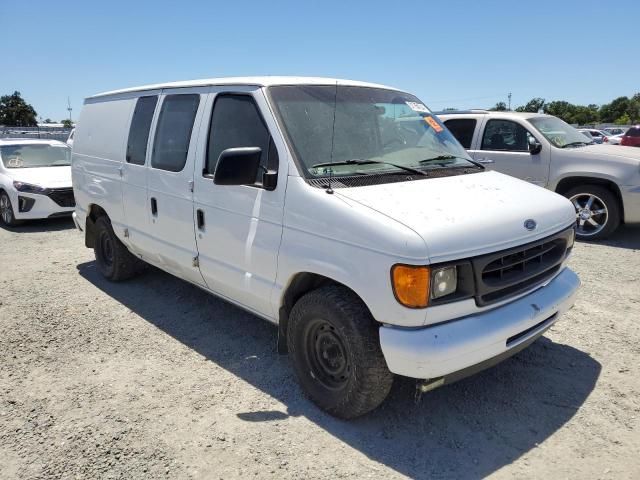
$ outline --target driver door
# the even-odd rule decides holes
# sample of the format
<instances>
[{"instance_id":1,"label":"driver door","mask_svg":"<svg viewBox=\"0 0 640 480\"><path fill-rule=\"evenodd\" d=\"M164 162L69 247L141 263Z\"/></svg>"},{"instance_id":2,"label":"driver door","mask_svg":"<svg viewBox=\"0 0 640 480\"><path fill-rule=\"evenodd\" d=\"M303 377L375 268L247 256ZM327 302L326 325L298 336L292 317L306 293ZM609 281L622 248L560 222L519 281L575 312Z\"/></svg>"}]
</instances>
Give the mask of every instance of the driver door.
<instances>
[{"instance_id":1,"label":"driver door","mask_svg":"<svg viewBox=\"0 0 640 480\"><path fill-rule=\"evenodd\" d=\"M548 181L550 161L550 150L545 145L539 153L534 154L529 151L529 141L531 137L536 138L527 128L518 122L506 119L490 119L486 120L480 142L479 149L468 151L474 160L482 164L488 169L516 177L543 187L547 185Z\"/></svg>"}]
</instances>

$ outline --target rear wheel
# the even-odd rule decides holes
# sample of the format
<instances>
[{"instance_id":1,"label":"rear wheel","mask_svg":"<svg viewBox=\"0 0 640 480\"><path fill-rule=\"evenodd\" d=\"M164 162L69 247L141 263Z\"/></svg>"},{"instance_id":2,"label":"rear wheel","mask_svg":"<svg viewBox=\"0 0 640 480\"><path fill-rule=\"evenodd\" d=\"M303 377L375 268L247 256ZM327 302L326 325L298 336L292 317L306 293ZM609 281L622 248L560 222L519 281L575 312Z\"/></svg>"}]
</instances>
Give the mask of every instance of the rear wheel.
<instances>
[{"instance_id":1,"label":"rear wheel","mask_svg":"<svg viewBox=\"0 0 640 480\"><path fill-rule=\"evenodd\" d=\"M21 222L15 218L14 211L9 197L6 192L2 191L0 194L0 220L3 224L7 226L12 227L19 225Z\"/></svg>"},{"instance_id":2,"label":"rear wheel","mask_svg":"<svg viewBox=\"0 0 640 480\"><path fill-rule=\"evenodd\" d=\"M349 289L339 286L326 286L308 293L297 302L292 310L288 325L288 342L293 368L306 395L321 408L335 416L347 419L363 415L380 405L388 395L393 381L393 374L388 370L380 347L379 336L379 327L362 301Z\"/></svg>"},{"instance_id":3,"label":"rear wheel","mask_svg":"<svg viewBox=\"0 0 640 480\"><path fill-rule=\"evenodd\" d=\"M107 216L100 216L95 223L95 228L96 234L95 238L94 251L97 265L100 272L106 279L113 281L122 281L133 277L140 273L146 264L130 253L124 244L116 236L109 220Z\"/></svg>"},{"instance_id":4,"label":"rear wheel","mask_svg":"<svg viewBox=\"0 0 640 480\"><path fill-rule=\"evenodd\" d=\"M612 192L605 188L597 185L586 185L573 188L564 194L573 204L576 210L576 236L582 240L595 240L607 238L620 225L620 209L618 201L616 197Z\"/></svg>"}]
</instances>

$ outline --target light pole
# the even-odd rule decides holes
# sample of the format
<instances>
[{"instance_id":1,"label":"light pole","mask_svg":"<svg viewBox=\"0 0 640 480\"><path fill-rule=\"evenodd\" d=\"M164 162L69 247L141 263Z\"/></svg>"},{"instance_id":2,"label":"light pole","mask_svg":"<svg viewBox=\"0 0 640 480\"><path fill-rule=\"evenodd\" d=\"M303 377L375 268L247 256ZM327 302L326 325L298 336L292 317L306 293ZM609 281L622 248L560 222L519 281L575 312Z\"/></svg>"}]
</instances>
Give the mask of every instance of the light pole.
<instances>
[{"instance_id":1,"label":"light pole","mask_svg":"<svg viewBox=\"0 0 640 480\"><path fill-rule=\"evenodd\" d=\"M511 91L508 95L508 110L511 111L511 101L512 95Z\"/></svg>"}]
</instances>

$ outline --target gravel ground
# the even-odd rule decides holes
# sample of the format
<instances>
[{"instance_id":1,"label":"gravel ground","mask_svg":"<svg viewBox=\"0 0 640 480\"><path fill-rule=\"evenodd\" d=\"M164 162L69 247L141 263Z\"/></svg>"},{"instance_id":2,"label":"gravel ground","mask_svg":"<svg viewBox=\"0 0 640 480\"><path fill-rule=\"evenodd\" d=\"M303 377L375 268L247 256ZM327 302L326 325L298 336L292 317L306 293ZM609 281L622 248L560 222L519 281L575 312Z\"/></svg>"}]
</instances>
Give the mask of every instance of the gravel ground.
<instances>
[{"instance_id":1,"label":"gravel ground","mask_svg":"<svg viewBox=\"0 0 640 480\"><path fill-rule=\"evenodd\" d=\"M416 403L414 384L408 380L397 381L387 402L374 413L349 423L337 420L319 411L302 396L285 357L275 353L276 328L155 268L135 280L120 284L107 283L97 274L91 251L84 248L81 234L66 220L31 223L14 231L0 229L0 478L450 478L629 478L640 478L640 355L640 229L624 228L605 244L577 244L571 264L584 282L576 305L547 335L520 354L490 370L425 395Z\"/></svg>"}]
</instances>

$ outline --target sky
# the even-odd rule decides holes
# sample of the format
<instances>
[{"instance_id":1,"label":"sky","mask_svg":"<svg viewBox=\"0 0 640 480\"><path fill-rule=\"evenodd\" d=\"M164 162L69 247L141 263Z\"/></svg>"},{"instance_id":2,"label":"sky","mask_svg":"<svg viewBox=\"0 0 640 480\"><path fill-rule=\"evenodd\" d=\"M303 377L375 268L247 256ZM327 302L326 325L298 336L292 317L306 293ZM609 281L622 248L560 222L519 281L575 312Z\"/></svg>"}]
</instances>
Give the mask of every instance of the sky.
<instances>
[{"instance_id":1,"label":"sky","mask_svg":"<svg viewBox=\"0 0 640 480\"><path fill-rule=\"evenodd\" d=\"M73 120L77 118L84 98L98 92L153 83L222 76L275 75L325 76L361 80L390 85L414 93L432 109L491 107L512 93L512 108L534 97L584 104L601 104L640 91L640 64L636 46L640 19L640 2L573 0L535 1L511 0L333 1L208 1L70 0L62 2L0 0L0 21L2 36L0 63L0 95L20 91L42 119L67 119L67 97L71 101Z\"/></svg>"}]
</instances>

